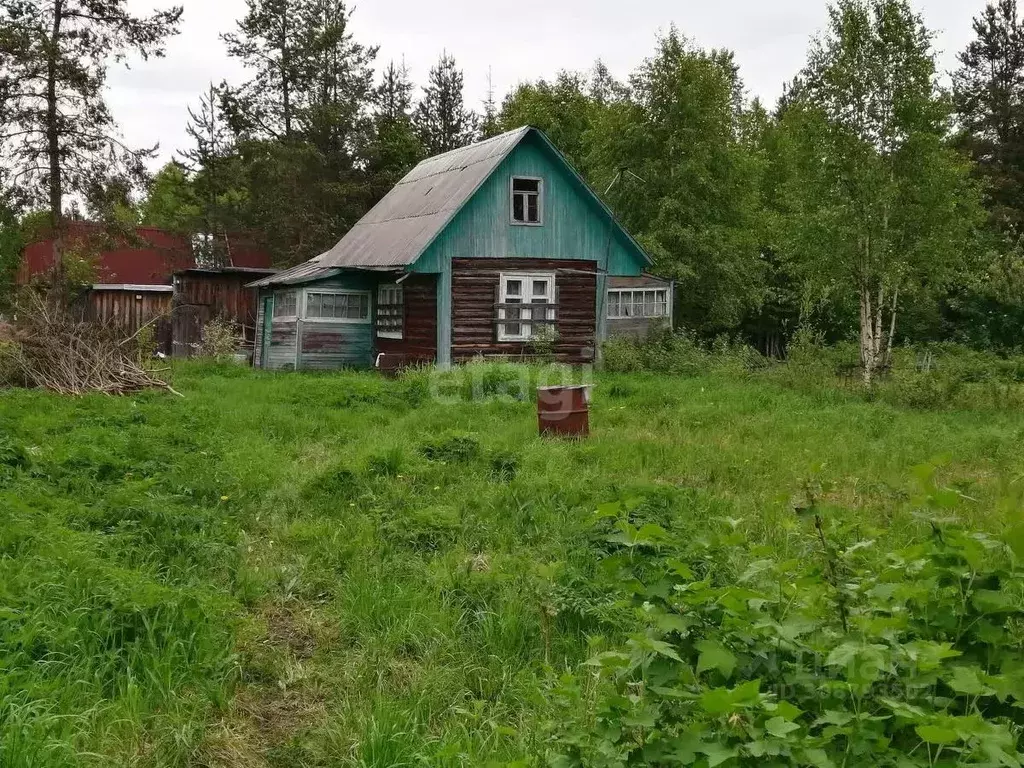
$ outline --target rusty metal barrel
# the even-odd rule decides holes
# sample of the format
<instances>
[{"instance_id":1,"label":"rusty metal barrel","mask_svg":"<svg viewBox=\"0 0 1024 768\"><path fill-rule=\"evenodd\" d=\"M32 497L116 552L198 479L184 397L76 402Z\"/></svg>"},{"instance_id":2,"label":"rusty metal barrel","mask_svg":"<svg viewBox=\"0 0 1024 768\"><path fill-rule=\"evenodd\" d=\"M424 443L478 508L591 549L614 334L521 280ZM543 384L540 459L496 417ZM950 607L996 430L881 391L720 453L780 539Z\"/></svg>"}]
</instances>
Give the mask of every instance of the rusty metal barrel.
<instances>
[{"instance_id":1,"label":"rusty metal barrel","mask_svg":"<svg viewBox=\"0 0 1024 768\"><path fill-rule=\"evenodd\" d=\"M540 435L545 436L560 436L580 439L589 435L589 419L590 385L573 385L571 386L559 386L539 387L537 391L537 409Z\"/></svg>"}]
</instances>

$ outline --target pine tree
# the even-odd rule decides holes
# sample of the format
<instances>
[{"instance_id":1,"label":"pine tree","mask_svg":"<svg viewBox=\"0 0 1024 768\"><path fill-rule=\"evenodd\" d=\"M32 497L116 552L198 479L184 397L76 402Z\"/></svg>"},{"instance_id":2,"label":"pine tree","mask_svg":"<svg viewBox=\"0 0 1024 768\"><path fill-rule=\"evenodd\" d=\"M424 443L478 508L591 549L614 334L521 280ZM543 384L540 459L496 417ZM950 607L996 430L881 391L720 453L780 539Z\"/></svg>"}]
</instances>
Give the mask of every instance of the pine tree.
<instances>
[{"instance_id":1,"label":"pine tree","mask_svg":"<svg viewBox=\"0 0 1024 768\"><path fill-rule=\"evenodd\" d=\"M244 170L245 220L265 233L264 243L283 266L315 256L335 243L364 212L373 193L367 177L367 148L372 142L373 63L377 49L356 43L350 31L350 14L341 0L249 0L249 11L235 34L224 36L231 54L240 58L255 75L249 82L224 94L222 102L236 140L239 167Z\"/></svg>"},{"instance_id":2,"label":"pine tree","mask_svg":"<svg viewBox=\"0 0 1024 768\"><path fill-rule=\"evenodd\" d=\"M373 97L373 64L378 48L362 46L355 41L349 29L351 15L342 0L301 0L297 3L300 45L293 55L299 76L296 98L302 135L322 152L337 160L349 156L352 145L361 143L369 127L367 108Z\"/></svg>"},{"instance_id":3,"label":"pine tree","mask_svg":"<svg viewBox=\"0 0 1024 768\"><path fill-rule=\"evenodd\" d=\"M182 8L176 7L141 18L128 12L126 0L20 0L0 5L0 129L0 154L12 172L7 182L28 194L30 204L47 204L54 233L54 261L59 277L63 266L63 223L67 193L87 194L104 186L112 177L134 186L145 176L145 161L156 151L130 149L118 138L115 121L103 97L108 65L132 52L145 58L162 56L165 38L176 33Z\"/></svg>"},{"instance_id":4,"label":"pine tree","mask_svg":"<svg viewBox=\"0 0 1024 768\"><path fill-rule=\"evenodd\" d=\"M1016 0L999 0L989 4L973 24L976 37L959 56L960 67L953 77L955 105L963 133L961 145L976 162L987 187L987 206L997 228L1017 241L1024 233L1024 22L1019 18Z\"/></svg>"},{"instance_id":5,"label":"pine tree","mask_svg":"<svg viewBox=\"0 0 1024 768\"><path fill-rule=\"evenodd\" d=\"M424 90L424 95L414 114L414 124L422 144L429 155L440 154L472 143L477 137L477 116L464 105L464 80L462 71L458 69L454 58L445 53L430 71L429 84Z\"/></svg>"},{"instance_id":6,"label":"pine tree","mask_svg":"<svg viewBox=\"0 0 1024 768\"><path fill-rule=\"evenodd\" d=\"M223 98L225 109L235 133L244 138L270 138L290 140L296 127L295 93L301 75L295 52L300 43L296 4L288 0L247 0L248 11L238 24L238 31L222 35L229 55L241 59L245 67L253 72L253 79L238 89L226 89Z\"/></svg>"}]
</instances>

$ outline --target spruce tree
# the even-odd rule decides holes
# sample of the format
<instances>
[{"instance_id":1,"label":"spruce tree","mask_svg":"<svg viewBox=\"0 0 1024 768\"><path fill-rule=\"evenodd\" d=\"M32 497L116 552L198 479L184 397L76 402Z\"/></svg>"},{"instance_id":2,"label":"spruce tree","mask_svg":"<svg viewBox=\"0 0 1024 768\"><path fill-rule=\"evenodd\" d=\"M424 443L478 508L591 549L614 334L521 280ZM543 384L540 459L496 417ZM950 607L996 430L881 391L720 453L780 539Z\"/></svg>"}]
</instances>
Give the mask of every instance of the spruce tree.
<instances>
[{"instance_id":1,"label":"spruce tree","mask_svg":"<svg viewBox=\"0 0 1024 768\"><path fill-rule=\"evenodd\" d=\"M368 174L373 190L373 200L379 199L410 169L423 157L423 149L412 124L412 95L415 88L409 77L409 72L404 63L398 64L392 61L383 72L382 81L374 92L373 136L368 153Z\"/></svg>"},{"instance_id":2,"label":"spruce tree","mask_svg":"<svg viewBox=\"0 0 1024 768\"><path fill-rule=\"evenodd\" d=\"M986 184L987 206L996 227L1016 241L1024 232L1024 24L1019 17L1016 0L999 0L989 4L973 24L976 37L959 56L960 67L954 74L954 102L962 131L961 145L977 163L978 171Z\"/></svg>"},{"instance_id":3,"label":"spruce tree","mask_svg":"<svg viewBox=\"0 0 1024 768\"><path fill-rule=\"evenodd\" d=\"M496 104L491 70L489 68L487 81L488 87L482 117L480 123L480 138L485 139L490 138L502 132L497 105Z\"/></svg>"},{"instance_id":4,"label":"spruce tree","mask_svg":"<svg viewBox=\"0 0 1024 768\"><path fill-rule=\"evenodd\" d=\"M414 124L421 142L429 155L435 155L468 145L476 139L478 118L464 103L464 80L462 71L458 69L454 58L444 53L430 72L428 85L424 90L424 95L414 114Z\"/></svg>"}]
</instances>

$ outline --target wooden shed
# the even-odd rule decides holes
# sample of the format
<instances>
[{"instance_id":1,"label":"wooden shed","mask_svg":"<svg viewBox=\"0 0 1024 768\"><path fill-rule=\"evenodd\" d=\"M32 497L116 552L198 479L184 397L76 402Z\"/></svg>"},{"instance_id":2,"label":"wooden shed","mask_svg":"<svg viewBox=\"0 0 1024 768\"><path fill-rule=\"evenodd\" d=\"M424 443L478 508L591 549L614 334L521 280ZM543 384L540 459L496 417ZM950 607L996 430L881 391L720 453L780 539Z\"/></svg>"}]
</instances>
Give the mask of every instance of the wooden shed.
<instances>
[{"instance_id":1,"label":"wooden shed","mask_svg":"<svg viewBox=\"0 0 1024 768\"><path fill-rule=\"evenodd\" d=\"M251 350L256 339L257 325L257 291L246 286L253 280L272 276L277 270L247 267L197 268L177 271L173 277L173 354L177 357L192 357L201 346L203 330L208 323L214 320L225 320L236 325L243 337L246 348Z\"/></svg>"},{"instance_id":2,"label":"wooden shed","mask_svg":"<svg viewBox=\"0 0 1024 768\"><path fill-rule=\"evenodd\" d=\"M164 354L171 354L171 325L170 321L174 288L170 285L128 284L96 284L83 295L86 318L105 326L117 326L127 335L133 335L146 325L153 325L157 349Z\"/></svg>"}]
</instances>

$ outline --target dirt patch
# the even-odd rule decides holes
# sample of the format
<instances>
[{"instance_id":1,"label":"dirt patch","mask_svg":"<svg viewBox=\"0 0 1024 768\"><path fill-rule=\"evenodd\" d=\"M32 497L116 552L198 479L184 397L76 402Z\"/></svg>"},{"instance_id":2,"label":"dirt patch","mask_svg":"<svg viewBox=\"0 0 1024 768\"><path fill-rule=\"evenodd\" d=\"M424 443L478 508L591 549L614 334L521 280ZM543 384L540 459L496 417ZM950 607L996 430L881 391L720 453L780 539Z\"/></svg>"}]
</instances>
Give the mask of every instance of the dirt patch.
<instances>
[{"instance_id":1,"label":"dirt patch","mask_svg":"<svg viewBox=\"0 0 1024 768\"><path fill-rule=\"evenodd\" d=\"M296 660L307 660L313 656L318 646L318 627L312 611L299 606L271 605L262 612L267 625L267 642L291 655Z\"/></svg>"},{"instance_id":2,"label":"dirt patch","mask_svg":"<svg viewBox=\"0 0 1024 768\"><path fill-rule=\"evenodd\" d=\"M252 675L250 684L241 686L234 699L230 711L209 731L199 764L205 768L266 768L268 764L264 756L293 739L297 734L314 727L325 718L326 707L314 674L310 673L309 661L331 634L310 607L295 603L263 605L251 625L254 631L242 640L242 656L248 658L246 668Z\"/></svg>"}]
</instances>

